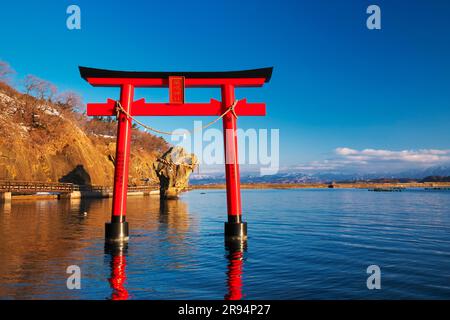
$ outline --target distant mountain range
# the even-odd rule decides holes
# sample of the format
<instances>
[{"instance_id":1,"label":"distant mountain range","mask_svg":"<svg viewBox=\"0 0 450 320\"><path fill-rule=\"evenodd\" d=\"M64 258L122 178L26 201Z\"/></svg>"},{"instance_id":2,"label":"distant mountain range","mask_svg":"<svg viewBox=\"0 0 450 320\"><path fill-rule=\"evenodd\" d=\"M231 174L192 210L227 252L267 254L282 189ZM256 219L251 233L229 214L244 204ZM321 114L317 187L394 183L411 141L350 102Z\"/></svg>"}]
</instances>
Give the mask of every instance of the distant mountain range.
<instances>
[{"instance_id":1,"label":"distant mountain range","mask_svg":"<svg viewBox=\"0 0 450 320\"><path fill-rule=\"evenodd\" d=\"M287 171L282 172L272 175L261 176L254 173L241 173L241 183L320 183L336 181L361 181L385 179L415 179L420 180L426 177L435 176L441 176L443 177L450 176L450 166L438 166L424 169L409 170L395 173L354 173L332 172L322 172L310 173ZM197 175L193 174L190 179L190 183L195 185L225 183L225 174L207 174Z\"/></svg>"}]
</instances>

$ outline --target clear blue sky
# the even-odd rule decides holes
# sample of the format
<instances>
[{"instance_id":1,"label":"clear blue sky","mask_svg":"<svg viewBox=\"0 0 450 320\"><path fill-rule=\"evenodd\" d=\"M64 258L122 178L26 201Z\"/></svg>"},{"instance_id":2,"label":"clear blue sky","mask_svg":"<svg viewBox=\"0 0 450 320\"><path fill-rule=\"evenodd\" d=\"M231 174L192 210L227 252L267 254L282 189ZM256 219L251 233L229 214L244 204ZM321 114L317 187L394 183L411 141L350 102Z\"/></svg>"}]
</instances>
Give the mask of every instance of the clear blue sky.
<instances>
[{"instance_id":1,"label":"clear blue sky","mask_svg":"<svg viewBox=\"0 0 450 320\"><path fill-rule=\"evenodd\" d=\"M239 125L244 128L279 128L281 141L281 165L288 166L326 159L333 156L335 148L344 147L359 150L367 148L389 150L450 149L450 2L442 0L422 1L349 1L345 0L271 1L130 1L18 1L2 2L0 14L0 59L7 61L17 70L17 79L29 73L54 82L60 89L74 89L80 92L87 102L102 101L117 92L109 89L92 88L79 77L77 65L112 69L161 71L180 70L229 70L275 66L272 81L262 89L240 89L237 96L267 103L267 117L239 118ZM147 122L166 130L178 127L191 127L192 118L146 118ZM366 7L371 4L380 5L382 12L382 30L371 31L366 28ZM80 5L82 17L82 30L71 31L66 28L66 7L71 4ZM207 89L187 94L193 101L207 101L212 93ZM141 91L150 101L152 97L163 101L162 92Z\"/></svg>"}]
</instances>

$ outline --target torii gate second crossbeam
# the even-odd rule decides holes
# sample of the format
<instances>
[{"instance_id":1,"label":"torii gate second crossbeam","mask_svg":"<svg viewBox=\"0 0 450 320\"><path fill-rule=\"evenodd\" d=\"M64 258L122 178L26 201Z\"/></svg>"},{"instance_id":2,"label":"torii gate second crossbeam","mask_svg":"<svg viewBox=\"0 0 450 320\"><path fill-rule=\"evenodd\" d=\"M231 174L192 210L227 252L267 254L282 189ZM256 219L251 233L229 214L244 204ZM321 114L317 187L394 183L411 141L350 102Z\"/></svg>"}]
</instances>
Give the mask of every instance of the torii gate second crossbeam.
<instances>
[{"instance_id":1,"label":"torii gate second crossbeam","mask_svg":"<svg viewBox=\"0 0 450 320\"><path fill-rule=\"evenodd\" d=\"M126 199L128 188L128 173L130 157L131 130L132 120L128 115L133 116L220 116L232 106L232 112L227 112L223 117L227 202L228 220L225 224L225 240L244 240L247 236L247 225L242 220L242 216L238 156L236 115L241 116L265 116L265 103L248 103L245 98L235 104L235 87L260 87L270 80L272 73L272 68L265 68L239 71L217 72L140 72L118 71L79 67L81 77L93 86L116 87L121 88L120 99L120 105L123 111L119 111L114 181L112 215L111 223L106 223L105 230L105 238L107 242L126 242L129 238L129 229L126 220ZM209 103L184 103L184 88L216 87L221 89L222 101L211 99ZM138 87L169 87L169 103L149 103L142 99L134 101L134 90ZM112 116L117 115L117 101L109 98L106 103L88 103L86 113L90 116Z\"/></svg>"}]
</instances>

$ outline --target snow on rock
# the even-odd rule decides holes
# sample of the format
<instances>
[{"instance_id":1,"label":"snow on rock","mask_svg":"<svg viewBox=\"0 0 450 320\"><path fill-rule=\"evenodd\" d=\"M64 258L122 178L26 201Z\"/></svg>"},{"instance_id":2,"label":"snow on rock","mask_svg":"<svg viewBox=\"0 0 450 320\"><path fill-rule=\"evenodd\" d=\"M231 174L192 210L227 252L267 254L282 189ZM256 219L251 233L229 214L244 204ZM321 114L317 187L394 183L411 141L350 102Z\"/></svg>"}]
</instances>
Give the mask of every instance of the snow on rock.
<instances>
[{"instance_id":1,"label":"snow on rock","mask_svg":"<svg viewBox=\"0 0 450 320\"><path fill-rule=\"evenodd\" d=\"M98 134L92 134L95 136L105 138L111 139L115 139L117 137L115 136L110 135Z\"/></svg>"},{"instance_id":2,"label":"snow on rock","mask_svg":"<svg viewBox=\"0 0 450 320\"><path fill-rule=\"evenodd\" d=\"M46 114L54 116L61 116L60 112L54 108L50 107L52 106L47 105L43 104L45 105L38 105L37 108L38 109L42 111Z\"/></svg>"},{"instance_id":3,"label":"snow on rock","mask_svg":"<svg viewBox=\"0 0 450 320\"><path fill-rule=\"evenodd\" d=\"M26 132L30 131L31 129L31 127L27 126L22 123L19 123L18 125L20 129Z\"/></svg>"},{"instance_id":4,"label":"snow on rock","mask_svg":"<svg viewBox=\"0 0 450 320\"><path fill-rule=\"evenodd\" d=\"M8 95L1 92L0 93L0 101L4 103L10 103L15 101L16 100L12 98Z\"/></svg>"}]
</instances>

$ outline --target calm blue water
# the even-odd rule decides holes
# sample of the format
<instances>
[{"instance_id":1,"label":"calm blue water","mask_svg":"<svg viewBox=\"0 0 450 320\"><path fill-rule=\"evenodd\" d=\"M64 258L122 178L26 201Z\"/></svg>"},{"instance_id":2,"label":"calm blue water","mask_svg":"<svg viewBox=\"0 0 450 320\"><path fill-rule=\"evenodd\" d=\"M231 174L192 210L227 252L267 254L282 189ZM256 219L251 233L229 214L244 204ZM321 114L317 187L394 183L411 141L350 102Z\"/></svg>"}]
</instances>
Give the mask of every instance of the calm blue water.
<instances>
[{"instance_id":1,"label":"calm blue water","mask_svg":"<svg viewBox=\"0 0 450 320\"><path fill-rule=\"evenodd\" d=\"M105 252L103 236L104 222L108 220L111 204L111 199L88 201L13 201L11 205L0 205L0 299L106 299L117 298L140 299L222 299L226 297L248 299L397 299L405 298L438 299L450 299L450 191L438 191L370 192L366 190L243 190L244 219L248 222L249 239L247 249L243 254L236 252L231 254L225 250L223 239L223 223L226 219L225 194L224 190L198 190L185 193L180 200L170 201L161 207L157 197L128 198L128 217L132 238L126 251L113 253ZM66 268L70 265L80 266L82 275L80 290L68 290L66 286ZM367 267L374 264L381 268L381 290L367 290Z\"/></svg>"}]
</instances>

